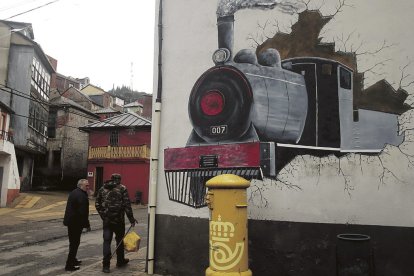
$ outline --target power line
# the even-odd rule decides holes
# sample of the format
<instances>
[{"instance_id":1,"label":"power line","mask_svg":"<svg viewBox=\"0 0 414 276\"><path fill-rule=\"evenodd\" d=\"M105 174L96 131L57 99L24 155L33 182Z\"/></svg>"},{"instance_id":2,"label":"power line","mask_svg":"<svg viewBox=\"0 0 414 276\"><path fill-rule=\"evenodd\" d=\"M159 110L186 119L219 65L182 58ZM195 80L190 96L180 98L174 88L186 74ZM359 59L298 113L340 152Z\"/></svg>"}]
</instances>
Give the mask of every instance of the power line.
<instances>
[{"instance_id":1,"label":"power line","mask_svg":"<svg viewBox=\"0 0 414 276\"><path fill-rule=\"evenodd\" d=\"M0 87L0 90L11 94L14 95L30 100L46 105L50 107L59 106L59 104L54 104L47 102L46 101L37 99L31 96L28 96L19 90L13 89L2 84L0 84L0 86L2 86L11 90L12 91L9 91L5 89ZM71 111L67 111L70 113L72 113L88 119L92 119L93 121L93 117L91 116L85 116L84 114L78 113ZM123 127L125 127L116 123L110 123L115 126ZM17 93L13 93L13 91L15 92L19 92ZM94 121L98 122L100 121L96 120ZM34 119L36 118L32 117L30 117ZM93 113L92 111L89 112ZM45 109L43 106L42 107Z\"/></svg>"},{"instance_id":2,"label":"power line","mask_svg":"<svg viewBox=\"0 0 414 276\"><path fill-rule=\"evenodd\" d=\"M15 17L25 14L30 12L44 7L57 2L61 0L55 0L50 2L49 2L45 4L41 5L31 9L17 14L7 18L4 20L8 20Z\"/></svg>"},{"instance_id":3,"label":"power line","mask_svg":"<svg viewBox=\"0 0 414 276\"><path fill-rule=\"evenodd\" d=\"M2 6L4 7L0 8L0 12L12 9L14 9L27 4L30 2L35 2L40 0L34 0L28 1L24 0L19 2L15 1L14 2L14 3L8 6Z\"/></svg>"},{"instance_id":4,"label":"power line","mask_svg":"<svg viewBox=\"0 0 414 276\"><path fill-rule=\"evenodd\" d=\"M50 103L44 100L35 98L31 93L30 96L25 93L15 89L9 87L2 84L0 84L0 86L5 87L3 88L0 87L0 91L1 90L7 93L14 95L31 100L46 105L51 105ZM6 90L9 89L10 89L10 91ZM5 89L6 88L8 89Z\"/></svg>"},{"instance_id":5,"label":"power line","mask_svg":"<svg viewBox=\"0 0 414 276\"><path fill-rule=\"evenodd\" d=\"M8 87L1 84L0 85L1 86L8 88L12 91L9 91L5 89L0 87L0 91L1 90L7 93L21 97L26 99L40 103L46 105L50 107L59 106L59 104L55 104L34 98L32 95L28 96L22 92ZM84 116L86 115L82 115L79 113L73 113L82 116L89 119L93 117L92 116L88 117ZM13 91L16 92L18 93L13 93ZM61 97L63 97L62 95ZM64 98L66 98L65 96Z\"/></svg>"},{"instance_id":6,"label":"power line","mask_svg":"<svg viewBox=\"0 0 414 276\"><path fill-rule=\"evenodd\" d=\"M0 90L5 92L14 95L30 100L44 104L50 106L48 107L60 106L56 104L52 104L44 101L39 101L39 100L32 97L28 97L27 95L23 95L16 93L16 94L12 92L0 87ZM85 118L94 120L95 121L99 121L94 119L92 115L88 116L84 115L85 114L78 113L71 111L68 112L71 113L81 116ZM28 117L26 118L31 118L36 119L33 117ZM17 90L12 89L13 92L13 90L17 92ZM20 115L20 116L24 116L25 115ZM13 115L19 116L15 114ZM1 84L0 84L0 85L4 86ZM40 121L42 121L41 119Z\"/></svg>"},{"instance_id":7,"label":"power line","mask_svg":"<svg viewBox=\"0 0 414 276\"><path fill-rule=\"evenodd\" d=\"M15 114L11 114L15 116L22 117L30 119L35 119L32 117L20 114L14 113ZM79 127L72 126L67 124L61 124L59 125L66 126L72 128L74 128L79 129ZM48 120L36 119L37 120L41 122L48 123Z\"/></svg>"}]
</instances>

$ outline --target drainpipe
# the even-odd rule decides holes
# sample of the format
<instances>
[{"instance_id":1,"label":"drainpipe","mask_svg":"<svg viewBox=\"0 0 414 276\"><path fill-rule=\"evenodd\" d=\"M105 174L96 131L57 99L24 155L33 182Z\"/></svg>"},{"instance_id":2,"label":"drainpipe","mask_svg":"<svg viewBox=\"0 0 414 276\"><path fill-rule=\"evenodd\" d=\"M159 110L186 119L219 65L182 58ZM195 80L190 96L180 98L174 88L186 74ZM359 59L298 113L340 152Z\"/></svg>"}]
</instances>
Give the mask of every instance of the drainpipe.
<instances>
[{"instance_id":1,"label":"drainpipe","mask_svg":"<svg viewBox=\"0 0 414 276\"><path fill-rule=\"evenodd\" d=\"M152 120L151 151L151 162L150 169L151 173L149 195L149 218L148 241L148 249L147 260L148 274L154 274L154 260L155 238L155 225L156 205L157 193L158 171L159 146L160 134L161 112L162 79L162 8L163 0L159 0L158 17L158 71L157 96L154 104L154 108Z\"/></svg>"},{"instance_id":2,"label":"drainpipe","mask_svg":"<svg viewBox=\"0 0 414 276\"><path fill-rule=\"evenodd\" d=\"M61 144L61 153L60 157L61 171L61 180L63 180L64 176L65 158L65 151L67 136L67 129L66 125L69 121L70 118L68 117L70 116L69 112L69 108L65 106L63 109L64 111L64 121L65 123L63 127L63 136Z\"/></svg>"}]
</instances>

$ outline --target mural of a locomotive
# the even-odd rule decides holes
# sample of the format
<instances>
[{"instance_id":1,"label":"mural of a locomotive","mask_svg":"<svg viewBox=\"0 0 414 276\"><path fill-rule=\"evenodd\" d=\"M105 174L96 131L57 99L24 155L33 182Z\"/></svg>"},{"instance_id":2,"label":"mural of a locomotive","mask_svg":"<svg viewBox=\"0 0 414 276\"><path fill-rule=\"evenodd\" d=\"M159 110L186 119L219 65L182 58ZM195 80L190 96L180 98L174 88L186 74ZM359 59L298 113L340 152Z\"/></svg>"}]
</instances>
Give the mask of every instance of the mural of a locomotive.
<instances>
[{"instance_id":1,"label":"mural of a locomotive","mask_svg":"<svg viewBox=\"0 0 414 276\"><path fill-rule=\"evenodd\" d=\"M277 173L281 168L275 165L282 149L291 150L289 159L298 154L298 149L331 153L343 153L350 152L371 153L380 152L387 144L400 145L404 137L398 135L398 115L372 110L354 109L353 98L353 70L337 61L318 57L299 57L282 60L277 50L269 48L257 55L255 51L246 48L233 54L234 15L218 16L218 48L213 54L212 58L215 65L200 76L193 86L189 99L188 110L193 129L185 148L165 149L164 165L171 199L191 205L200 205L202 201L191 189L203 190L204 181L218 174L233 173L248 178L276 177ZM174 180L178 173L181 183L188 182L189 196L179 200L174 192Z\"/></svg>"}]
</instances>

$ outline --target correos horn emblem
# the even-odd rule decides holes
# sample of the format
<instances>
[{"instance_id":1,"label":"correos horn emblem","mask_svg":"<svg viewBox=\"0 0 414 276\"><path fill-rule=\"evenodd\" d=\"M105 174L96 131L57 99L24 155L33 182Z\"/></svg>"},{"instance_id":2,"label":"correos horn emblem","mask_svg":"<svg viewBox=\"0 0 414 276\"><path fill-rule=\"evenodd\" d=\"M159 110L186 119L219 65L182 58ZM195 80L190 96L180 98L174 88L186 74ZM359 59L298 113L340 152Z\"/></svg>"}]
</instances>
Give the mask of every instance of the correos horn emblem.
<instances>
[{"instance_id":1,"label":"correos horn emblem","mask_svg":"<svg viewBox=\"0 0 414 276\"><path fill-rule=\"evenodd\" d=\"M235 228L233 223L229 222L223 222L221 219L221 215L218 216L218 221L210 221L210 263L211 267L217 270L223 271L228 270L236 266L240 261L243 255L244 247L244 242L236 242L234 248L231 248L234 243L231 239L234 239L235 233Z\"/></svg>"}]
</instances>

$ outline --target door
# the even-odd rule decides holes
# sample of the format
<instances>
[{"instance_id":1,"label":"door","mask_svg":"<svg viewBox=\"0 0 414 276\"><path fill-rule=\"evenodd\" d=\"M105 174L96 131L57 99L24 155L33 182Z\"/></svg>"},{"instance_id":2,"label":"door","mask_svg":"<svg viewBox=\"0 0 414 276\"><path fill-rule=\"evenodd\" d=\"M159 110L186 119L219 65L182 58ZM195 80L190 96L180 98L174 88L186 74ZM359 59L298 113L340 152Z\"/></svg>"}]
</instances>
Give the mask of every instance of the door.
<instances>
[{"instance_id":1,"label":"door","mask_svg":"<svg viewBox=\"0 0 414 276\"><path fill-rule=\"evenodd\" d=\"M96 171L95 176L96 174L95 181L95 189L94 196L97 196L97 194L99 190L103 185L103 167L96 167Z\"/></svg>"},{"instance_id":2,"label":"door","mask_svg":"<svg viewBox=\"0 0 414 276\"><path fill-rule=\"evenodd\" d=\"M299 145L312 146L318 146L318 97L316 87L317 87L316 68L316 63L297 63L292 65L292 71L297 73L303 75L305 79L308 97L308 105L307 116L304 129L300 140L298 143Z\"/></svg>"}]
</instances>

